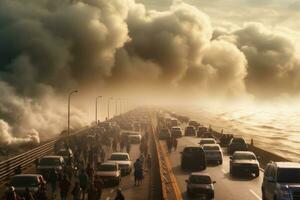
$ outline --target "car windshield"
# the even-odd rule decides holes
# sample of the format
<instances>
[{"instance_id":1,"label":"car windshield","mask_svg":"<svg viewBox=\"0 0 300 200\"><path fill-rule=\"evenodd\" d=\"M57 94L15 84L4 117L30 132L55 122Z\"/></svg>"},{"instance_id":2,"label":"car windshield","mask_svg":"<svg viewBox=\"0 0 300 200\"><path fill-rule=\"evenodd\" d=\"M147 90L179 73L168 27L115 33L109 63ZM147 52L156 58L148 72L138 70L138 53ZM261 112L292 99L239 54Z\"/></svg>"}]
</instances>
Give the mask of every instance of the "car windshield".
<instances>
[{"instance_id":1,"label":"car windshield","mask_svg":"<svg viewBox=\"0 0 300 200\"><path fill-rule=\"evenodd\" d=\"M291 168L287 169L278 169L278 176L277 178L279 183L298 183L296 184L300 183L300 170L299 168L293 169L294 168Z\"/></svg>"},{"instance_id":2,"label":"car windshield","mask_svg":"<svg viewBox=\"0 0 300 200\"><path fill-rule=\"evenodd\" d=\"M208 176L199 176L194 175L190 176L190 182L194 184L211 184L211 178Z\"/></svg>"},{"instance_id":3,"label":"car windshield","mask_svg":"<svg viewBox=\"0 0 300 200\"><path fill-rule=\"evenodd\" d=\"M112 155L111 156L111 160L129 160L128 156L126 155L118 154L114 154Z\"/></svg>"},{"instance_id":4,"label":"car windshield","mask_svg":"<svg viewBox=\"0 0 300 200\"><path fill-rule=\"evenodd\" d=\"M201 152L201 148L199 147L186 147L188 148L184 148L184 153L190 153L197 152Z\"/></svg>"},{"instance_id":5,"label":"car windshield","mask_svg":"<svg viewBox=\"0 0 300 200\"><path fill-rule=\"evenodd\" d=\"M219 150L219 147L217 146L204 146L203 149L206 150Z\"/></svg>"},{"instance_id":6,"label":"car windshield","mask_svg":"<svg viewBox=\"0 0 300 200\"><path fill-rule=\"evenodd\" d=\"M241 155L239 152L238 154L234 154L233 157L233 159L238 160L256 160L256 157L252 154L241 153Z\"/></svg>"},{"instance_id":7,"label":"car windshield","mask_svg":"<svg viewBox=\"0 0 300 200\"><path fill-rule=\"evenodd\" d=\"M244 139L240 138L234 138L232 141L232 143L240 143L244 144L245 143Z\"/></svg>"},{"instance_id":8,"label":"car windshield","mask_svg":"<svg viewBox=\"0 0 300 200\"><path fill-rule=\"evenodd\" d=\"M168 130L166 129L161 129L161 133L168 133Z\"/></svg>"},{"instance_id":9,"label":"car windshield","mask_svg":"<svg viewBox=\"0 0 300 200\"><path fill-rule=\"evenodd\" d=\"M201 140L200 143L203 144L215 144L215 141L213 140Z\"/></svg>"},{"instance_id":10,"label":"car windshield","mask_svg":"<svg viewBox=\"0 0 300 200\"><path fill-rule=\"evenodd\" d=\"M117 169L116 165L111 165L103 164L99 166L98 165L97 171L116 171Z\"/></svg>"},{"instance_id":11,"label":"car windshield","mask_svg":"<svg viewBox=\"0 0 300 200\"><path fill-rule=\"evenodd\" d=\"M57 166L61 164L59 159L57 158L42 158L39 163L39 165L48 165L53 166L53 165Z\"/></svg>"},{"instance_id":12,"label":"car windshield","mask_svg":"<svg viewBox=\"0 0 300 200\"><path fill-rule=\"evenodd\" d=\"M17 187L37 187L38 185L38 183L37 178L32 176L33 177L21 176L16 176L18 177L13 177L10 183L12 186Z\"/></svg>"}]
</instances>

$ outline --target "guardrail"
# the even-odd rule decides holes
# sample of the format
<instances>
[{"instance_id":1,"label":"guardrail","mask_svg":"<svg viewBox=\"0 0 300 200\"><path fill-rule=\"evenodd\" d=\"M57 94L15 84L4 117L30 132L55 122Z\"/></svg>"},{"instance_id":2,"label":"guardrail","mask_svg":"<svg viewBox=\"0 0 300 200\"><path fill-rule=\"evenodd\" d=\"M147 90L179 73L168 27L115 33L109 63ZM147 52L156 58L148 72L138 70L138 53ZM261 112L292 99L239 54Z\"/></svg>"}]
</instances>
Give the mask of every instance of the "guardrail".
<instances>
[{"instance_id":1,"label":"guardrail","mask_svg":"<svg viewBox=\"0 0 300 200\"><path fill-rule=\"evenodd\" d=\"M162 145L160 144L158 139L156 135L156 129L154 125L153 124L154 119L152 117L151 122L152 120L151 126L152 124L152 131L155 144L157 150L157 154L159 167L162 192L162 199L165 200L181 200L182 198L181 193L177 184L176 179L173 173L172 168L167 157L166 152Z\"/></svg>"},{"instance_id":2,"label":"guardrail","mask_svg":"<svg viewBox=\"0 0 300 200\"><path fill-rule=\"evenodd\" d=\"M40 146L37 147L24 153L18 155L7 160L0 162L0 181L2 181L8 178L15 173L14 170L20 165L21 165L23 169L30 165L38 158L40 158L48 154L52 151L53 151L55 142L64 138L66 137L60 137ZM88 127L85 127L75 132L70 136L73 136L79 134L88 129Z\"/></svg>"}]
</instances>

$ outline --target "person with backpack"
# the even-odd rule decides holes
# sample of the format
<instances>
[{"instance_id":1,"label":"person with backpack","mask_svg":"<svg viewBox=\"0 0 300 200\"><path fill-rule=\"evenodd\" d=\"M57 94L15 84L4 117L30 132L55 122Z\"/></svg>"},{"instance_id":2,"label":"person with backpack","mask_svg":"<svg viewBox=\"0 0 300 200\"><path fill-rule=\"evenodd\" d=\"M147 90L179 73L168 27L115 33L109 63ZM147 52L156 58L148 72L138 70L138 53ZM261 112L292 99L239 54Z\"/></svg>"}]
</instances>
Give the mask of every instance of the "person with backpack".
<instances>
[{"instance_id":1,"label":"person with backpack","mask_svg":"<svg viewBox=\"0 0 300 200\"><path fill-rule=\"evenodd\" d=\"M74 187L71 192L73 199L74 200L80 200L81 190L79 183L80 182L76 182L74 186Z\"/></svg>"}]
</instances>

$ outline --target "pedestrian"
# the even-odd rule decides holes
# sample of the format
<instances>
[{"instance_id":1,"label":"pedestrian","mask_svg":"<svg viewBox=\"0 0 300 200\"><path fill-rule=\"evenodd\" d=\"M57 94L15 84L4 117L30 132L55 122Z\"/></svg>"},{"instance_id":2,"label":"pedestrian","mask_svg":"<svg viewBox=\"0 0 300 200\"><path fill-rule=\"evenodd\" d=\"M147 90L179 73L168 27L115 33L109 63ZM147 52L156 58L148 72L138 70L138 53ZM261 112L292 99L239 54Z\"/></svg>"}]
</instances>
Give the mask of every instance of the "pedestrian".
<instances>
[{"instance_id":1,"label":"pedestrian","mask_svg":"<svg viewBox=\"0 0 300 200\"><path fill-rule=\"evenodd\" d=\"M90 181L91 179L91 182L94 176L94 169L89 162L86 168L86 172L89 177Z\"/></svg>"},{"instance_id":2,"label":"pedestrian","mask_svg":"<svg viewBox=\"0 0 300 200\"><path fill-rule=\"evenodd\" d=\"M126 147L126 152L129 154L130 153L131 145L129 141L128 140Z\"/></svg>"},{"instance_id":3,"label":"pedestrian","mask_svg":"<svg viewBox=\"0 0 300 200\"><path fill-rule=\"evenodd\" d=\"M142 165L140 159L138 158L134 164L134 174L135 186L139 186L143 171Z\"/></svg>"},{"instance_id":4,"label":"pedestrian","mask_svg":"<svg viewBox=\"0 0 300 200\"><path fill-rule=\"evenodd\" d=\"M177 149L178 141L175 137L173 140L173 143L174 151L178 150Z\"/></svg>"},{"instance_id":5,"label":"pedestrian","mask_svg":"<svg viewBox=\"0 0 300 200\"><path fill-rule=\"evenodd\" d=\"M56 191L58 178L58 174L56 170L54 169L52 169L49 174L48 180L49 180L51 188L51 194L52 192L51 196L53 200L54 199L56 198Z\"/></svg>"},{"instance_id":6,"label":"pedestrian","mask_svg":"<svg viewBox=\"0 0 300 200\"><path fill-rule=\"evenodd\" d=\"M7 189L5 192L4 196L4 200L17 200L17 195L15 191L15 188L14 187L7 184L6 183Z\"/></svg>"},{"instance_id":7,"label":"pedestrian","mask_svg":"<svg viewBox=\"0 0 300 200\"><path fill-rule=\"evenodd\" d=\"M147 164L147 167L150 171L151 167L151 156L149 153L146 160Z\"/></svg>"},{"instance_id":8,"label":"pedestrian","mask_svg":"<svg viewBox=\"0 0 300 200\"><path fill-rule=\"evenodd\" d=\"M14 169L16 170L14 170L16 175L21 174L22 173L22 169L21 165L19 165Z\"/></svg>"},{"instance_id":9,"label":"pedestrian","mask_svg":"<svg viewBox=\"0 0 300 200\"><path fill-rule=\"evenodd\" d=\"M47 193L46 192L46 188L44 186L40 186L36 194L36 200L48 200Z\"/></svg>"},{"instance_id":10,"label":"pedestrian","mask_svg":"<svg viewBox=\"0 0 300 200\"><path fill-rule=\"evenodd\" d=\"M115 199L113 200L125 200L125 198L123 194L122 193L121 189L117 189L117 193Z\"/></svg>"},{"instance_id":11,"label":"pedestrian","mask_svg":"<svg viewBox=\"0 0 300 200\"><path fill-rule=\"evenodd\" d=\"M24 199L27 200L35 200L34 197L34 196L31 191L30 191L28 187L25 188Z\"/></svg>"},{"instance_id":12,"label":"pedestrian","mask_svg":"<svg viewBox=\"0 0 300 200\"><path fill-rule=\"evenodd\" d=\"M94 185L98 192L97 200L100 200L102 195L102 191L104 184L102 180L102 179L97 176L95 176L94 181Z\"/></svg>"},{"instance_id":13,"label":"pedestrian","mask_svg":"<svg viewBox=\"0 0 300 200\"><path fill-rule=\"evenodd\" d=\"M94 184L92 183L88 190L88 200L98 200L98 196L99 196L98 192Z\"/></svg>"},{"instance_id":14,"label":"pedestrian","mask_svg":"<svg viewBox=\"0 0 300 200\"><path fill-rule=\"evenodd\" d=\"M71 193L73 197L73 200L80 200L81 190L79 183L80 182L76 182L73 189L72 189Z\"/></svg>"},{"instance_id":15,"label":"pedestrian","mask_svg":"<svg viewBox=\"0 0 300 200\"><path fill-rule=\"evenodd\" d=\"M67 177L67 175L64 175L62 180L61 180L59 185L60 187L60 192L61 200L67 200L67 196L70 188L70 182Z\"/></svg>"},{"instance_id":16,"label":"pedestrian","mask_svg":"<svg viewBox=\"0 0 300 200\"><path fill-rule=\"evenodd\" d=\"M172 137L168 138L166 142L167 142L168 152L171 153L172 149L172 144L173 146L172 142L172 138L170 138Z\"/></svg>"},{"instance_id":17,"label":"pedestrian","mask_svg":"<svg viewBox=\"0 0 300 200\"><path fill-rule=\"evenodd\" d=\"M79 175L79 181L81 189L82 189L83 199L85 199L85 194L87 190L89 182L89 178L85 170L83 169L82 169Z\"/></svg>"}]
</instances>

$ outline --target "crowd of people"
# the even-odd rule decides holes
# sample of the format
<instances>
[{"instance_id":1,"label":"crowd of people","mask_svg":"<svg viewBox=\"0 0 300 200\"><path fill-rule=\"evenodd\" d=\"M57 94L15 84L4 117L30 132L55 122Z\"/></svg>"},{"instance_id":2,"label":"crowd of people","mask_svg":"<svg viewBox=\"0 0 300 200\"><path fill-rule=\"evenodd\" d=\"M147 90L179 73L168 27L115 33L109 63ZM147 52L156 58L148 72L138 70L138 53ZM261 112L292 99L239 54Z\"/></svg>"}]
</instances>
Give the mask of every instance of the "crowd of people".
<instances>
[{"instance_id":1,"label":"crowd of people","mask_svg":"<svg viewBox=\"0 0 300 200\"><path fill-rule=\"evenodd\" d=\"M13 186L7 185L7 189L2 200L38 200L59 199L64 200L72 198L74 200L100 200L104 186L102 179L95 175L95 167L100 163L105 161L107 153L112 151L115 152L120 151L130 153L131 145L127 137L120 134L120 129L116 128L112 128L108 130L102 127L98 127L93 130L93 133L90 134L73 137L63 142L59 142L54 145L54 150L56 153L62 148L71 149L73 153L72 159L68 159L64 168L62 171L56 170L51 170L46 178L48 187L47 188L45 183L40 185L38 191L34 193L27 188L22 198L18 197ZM151 157L148 151L148 133L146 133L142 138L140 145L140 156L136 161L134 165L134 172L135 184L136 186L141 184L144 177L144 170L147 169L149 170L151 166ZM124 200L125 198L120 188L118 189L115 198L117 200ZM17 169L16 172L21 173L21 169ZM56 195L59 187L59 197ZM39 163L40 162L36 161L36 168ZM75 179L73 183L71 179Z\"/></svg>"}]
</instances>

